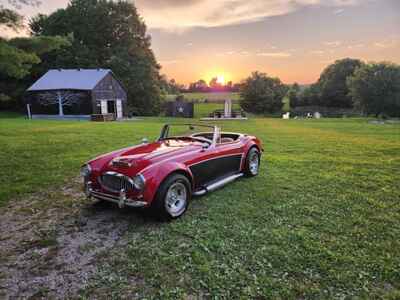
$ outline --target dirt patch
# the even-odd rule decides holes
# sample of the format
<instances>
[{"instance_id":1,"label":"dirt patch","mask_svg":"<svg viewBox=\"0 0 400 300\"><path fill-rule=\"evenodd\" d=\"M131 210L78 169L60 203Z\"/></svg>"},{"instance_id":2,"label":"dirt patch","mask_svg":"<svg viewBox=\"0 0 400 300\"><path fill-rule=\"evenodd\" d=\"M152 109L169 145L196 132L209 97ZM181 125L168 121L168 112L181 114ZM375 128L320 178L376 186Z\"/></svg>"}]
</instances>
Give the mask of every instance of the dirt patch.
<instances>
[{"instance_id":1,"label":"dirt patch","mask_svg":"<svg viewBox=\"0 0 400 300\"><path fill-rule=\"evenodd\" d=\"M96 261L99 255L103 255L118 245L123 246L127 241L123 238L130 225L136 223L142 218L140 213L131 209L120 210L112 204L102 203L95 204L85 199L80 190L80 179L76 179L60 191L48 191L36 194L24 199L20 199L1 209L0 216L0 298L10 299L19 298L72 298L77 295L79 290L85 288L88 281L95 273L97 269Z\"/></svg>"}]
</instances>

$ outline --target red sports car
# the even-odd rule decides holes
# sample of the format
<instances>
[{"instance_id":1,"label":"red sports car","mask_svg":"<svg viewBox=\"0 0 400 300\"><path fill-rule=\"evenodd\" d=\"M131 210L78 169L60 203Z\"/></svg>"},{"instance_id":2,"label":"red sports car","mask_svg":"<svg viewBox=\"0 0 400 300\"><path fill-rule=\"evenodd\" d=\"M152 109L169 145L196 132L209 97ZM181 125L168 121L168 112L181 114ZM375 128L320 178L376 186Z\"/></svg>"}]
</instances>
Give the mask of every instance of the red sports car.
<instances>
[{"instance_id":1,"label":"red sports car","mask_svg":"<svg viewBox=\"0 0 400 300\"><path fill-rule=\"evenodd\" d=\"M221 132L219 127L215 126L185 124L183 125L164 125L159 138L155 142L149 143L145 140L139 145L126 148L103 155L88 162L81 169L81 174L84 179L84 186L87 197L117 203L121 208L125 206L136 207L152 207L162 218L173 219L182 216L187 209L191 197L205 194L218 188L244 175L249 176L257 176L259 169L262 146L260 140L256 137L238 133Z\"/></svg>"}]
</instances>

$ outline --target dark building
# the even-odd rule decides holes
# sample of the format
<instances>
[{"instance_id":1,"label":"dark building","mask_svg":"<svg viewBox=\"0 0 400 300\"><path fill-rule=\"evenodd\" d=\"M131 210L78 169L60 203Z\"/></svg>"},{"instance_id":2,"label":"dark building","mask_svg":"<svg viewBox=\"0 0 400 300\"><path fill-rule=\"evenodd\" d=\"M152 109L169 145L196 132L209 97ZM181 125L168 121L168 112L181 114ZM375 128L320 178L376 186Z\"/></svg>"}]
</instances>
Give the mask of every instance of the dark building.
<instances>
[{"instance_id":1,"label":"dark building","mask_svg":"<svg viewBox=\"0 0 400 300\"><path fill-rule=\"evenodd\" d=\"M194 104L192 103L180 101L176 101L174 102L167 102L166 105L166 116L171 117L178 117L193 118L194 114Z\"/></svg>"},{"instance_id":2,"label":"dark building","mask_svg":"<svg viewBox=\"0 0 400 300\"><path fill-rule=\"evenodd\" d=\"M27 90L26 98L28 111L35 118L57 117L58 118L85 118L89 119L91 115L102 115L113 114L116 120L128 115L127 108L127 94L120 82L115 77L111 70L105 69L76 69L70 70L60 69L58 70L50 70Z\"/></svg>"}]
</instances>

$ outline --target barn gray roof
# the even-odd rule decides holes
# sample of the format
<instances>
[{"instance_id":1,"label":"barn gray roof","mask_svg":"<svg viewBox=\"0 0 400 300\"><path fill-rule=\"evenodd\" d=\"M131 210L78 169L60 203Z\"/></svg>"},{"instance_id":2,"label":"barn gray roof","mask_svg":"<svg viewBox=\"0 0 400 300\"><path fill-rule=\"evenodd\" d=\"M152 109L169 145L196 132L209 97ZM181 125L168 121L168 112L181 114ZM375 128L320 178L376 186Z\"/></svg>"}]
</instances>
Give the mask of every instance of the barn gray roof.
<instances>
[{"instance_id":1,"label":"barn gray roof","mask_svg":"<svg viewBox=\"0 0 400 300\"><path fill-rule=\"evenodd\" d=\"M27 90L28 91L59 90L93 90L98 83L109 73L113 73L108 69L61 69L59 70L50 70L44 75Z\"/></svg>"}]
</instances>

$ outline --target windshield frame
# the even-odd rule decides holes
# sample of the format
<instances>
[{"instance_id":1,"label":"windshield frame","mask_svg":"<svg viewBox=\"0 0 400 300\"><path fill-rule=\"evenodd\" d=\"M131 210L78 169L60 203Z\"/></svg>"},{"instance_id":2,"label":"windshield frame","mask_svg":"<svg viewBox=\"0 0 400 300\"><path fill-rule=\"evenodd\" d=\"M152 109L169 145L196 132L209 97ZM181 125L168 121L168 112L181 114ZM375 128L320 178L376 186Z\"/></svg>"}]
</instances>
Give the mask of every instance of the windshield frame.
<instances>
[{"instance_id":1,"label":"windshield frame","mask_svg":"<svg viewBox=\"0 0 400 300\"><path fill-rule=\"evenodd\" d=\"M219 133L220 135L220 130L218 126L212 125L201 124L189 123L186 123L182 124L165 124L162 129L158 141L160 141L173 138L180 138L185 137L190 138L192 137L190 135L186 136L168 136L169 130L171 126L186 126L201 127L208 128L213 130L213 138L211 142L210 147L215 147L217 143L218 137ZM196 139L197 138L193 137L191 138ZM197 140L201 141L200 139Z\"/></svg>"}]
</instances>

